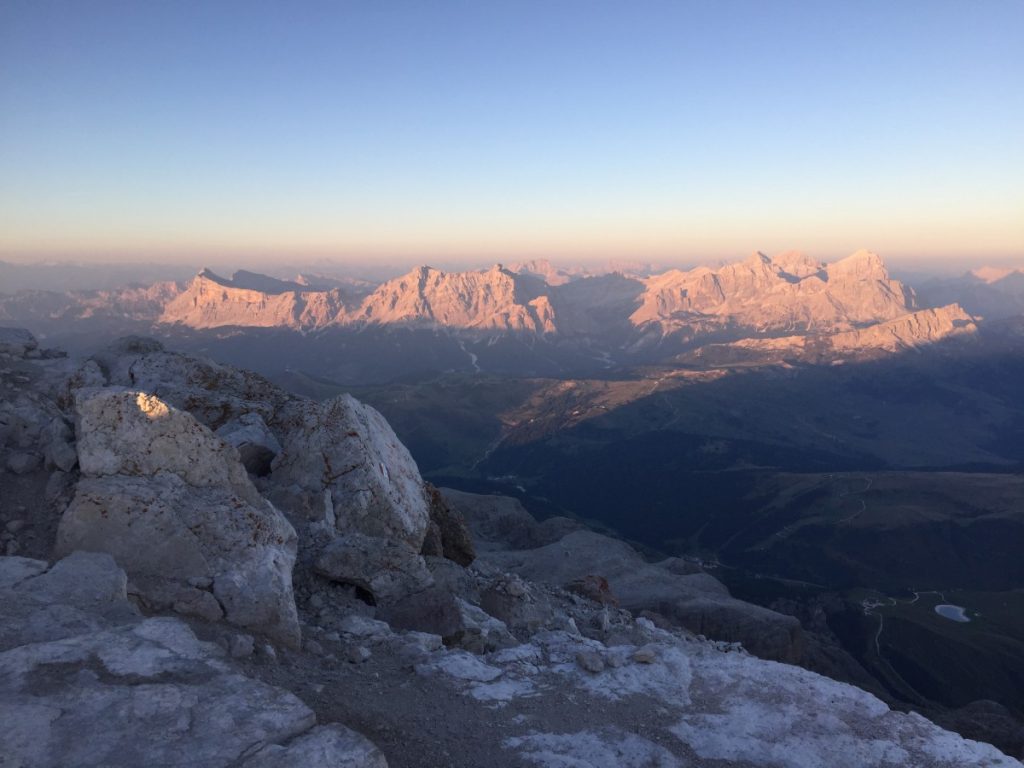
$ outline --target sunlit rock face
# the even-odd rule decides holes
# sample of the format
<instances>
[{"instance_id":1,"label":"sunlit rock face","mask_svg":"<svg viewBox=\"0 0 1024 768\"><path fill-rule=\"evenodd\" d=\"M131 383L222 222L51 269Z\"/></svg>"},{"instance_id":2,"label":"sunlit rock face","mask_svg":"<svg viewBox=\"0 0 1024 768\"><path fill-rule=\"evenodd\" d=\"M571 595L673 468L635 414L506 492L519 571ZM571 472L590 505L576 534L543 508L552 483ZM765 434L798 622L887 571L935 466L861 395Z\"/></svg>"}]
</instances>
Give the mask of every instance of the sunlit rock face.
<instances>
[{"instance_id":1,"label":"sunlit rock face","mask_svg":"<svg viewBox=\"0 0 1024 768\"><path fill-rule=\"evenodd\" d=\"M542 264L521 266L515 272L498 265L487 270L448 272L424 266L386 282L369 292L342 294L338 288L316 288L249 273L239 273L230 281L204 270L183 293L167 303L159 322L201 329L234 326L301 329L384 327L425 328L478 337L495 334L536 337L597 345L628 354L645 353L666 339L684 346L744 342L750 352L765 342L778 348L777 337L790 339L784 345L799 350L805 339L819 351L837 334L853 334L836 339L834 354L842 354L852 348L888 352L919 346L976 330L972 319L956 304L933 310L936 315L919 315L914 291L890 276L880 256L864 249L834 263L823 263L795 250L772 257L757 252L746 260L718 267L668 271L647 277L612 274L578 276L565 274Z\"/></svg>"},{"instance_id":2,"label":"sunlit rock face","mask_svg":"<svg viewBox=\"0 0 1024 768\"><path fill-rule=\"evenodd\" d=\"M196 328L209 328L226 326L275 327L305 328L318 327L331 323L344 308L344 299L338 290L308 291L302 286L248 273L239 281L226 280L206 269L194 278L186 289L167 303L160 317L160 322L181 324Z\"/></svg>"},{"instance_id":3,"label":"sunlit rock face","mask_svg":"<svg viewBox=\"0 0 1024 768\"><path fill-rule=\"evenodd\" d=\"M299 630L290 577L296 556L296 533L288 521L255 490L235 450L188 414L151 395L138 391L109 388L80 391L76 403L78 450L82 475L71 503L61 519L55 548L58 555L81 550L109 552L128 573L139 596L153 608L167 608L258 630L291 645L299 642Z\"/></svg>"},{"instance_id":4,"label":"sunlit rock face","mask_svg":"<svg viewBox=\"0 0 1024 768\"><path fill-rule=\"evenodd\" d=\"M849 329L859 324L876 323L895 318L914 310L913 296L900 282L890 279L880 257L867 251L859 251L849 257L828 265L814 261L800 254L786 253L775 260L759 253L742 262L716 269L700 268L685 272L676 270L646 279L640 307L630 316L636 326L655 323L668 333L700 319L712 325L739 326L758 331L832 331Z\"/></svg>"},{"instance_id":5,"label":"sunlit rock face","mask_svg":"<svg viewBox=\"0 0 1024 768\"><path fill-rule=\"evenodd\" d=\"M515 274L498 265L488 270L450 273L424 266L382 285L363 301L358 310L343 319L348 322L388 324L425 324L457 329L523 331L538 334L557 332L556 319L546 292L547 286L542 280L531 276Z\"/></svg>"}]
</instances>

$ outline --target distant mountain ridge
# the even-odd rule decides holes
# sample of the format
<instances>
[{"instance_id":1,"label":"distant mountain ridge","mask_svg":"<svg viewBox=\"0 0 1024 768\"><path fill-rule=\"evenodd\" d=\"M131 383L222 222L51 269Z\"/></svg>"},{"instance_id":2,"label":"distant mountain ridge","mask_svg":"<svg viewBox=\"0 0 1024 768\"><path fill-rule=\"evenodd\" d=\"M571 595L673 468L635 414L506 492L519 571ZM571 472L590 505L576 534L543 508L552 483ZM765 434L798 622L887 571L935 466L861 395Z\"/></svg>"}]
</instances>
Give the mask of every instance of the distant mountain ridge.
<instances>
[{"instance_id":1,"label":"distant mountain ridge","mask_svg":"<svg viewBox=\"0 0 1024 768\"><path fill-rule=\"evenodd\" d=\"M24 325L41 334L74 332L82 336L135 332L239 334L246 329L301 332L370 333L383 339L396 332L433 334L447 346L438 370L448 370L456 357L489 370L535 372L667 362L695 361L694 350L717 348L714 357L756 359L762 356L799 359L889 353L975 332L975 311L934 290L921 307L912 288L891 277L879 255L863 250L828 264L793 250L773 257L757 252L747 259L715 268L673 269L649 276L642 270L596 273L555 267L545 260L452 273L424 265L380 284L302 274L287 280L241 269L228 278L206 268L184 283L166 282L107 291L25 292L0 297L0 322ZM997 293L1004 304L1016 305L1012 290L1020 272L973 279L972 286Z\"/></svg>"},{"instance_id":2,"label":"distant mountain ridge","mask_svg":"<svg viewBox=\"0 0 1024 768\"><path fill-rule=\"evenodd\" d=\"M827 265L798 252L787 252L774 259L761 253L717 269L671 270L651 277L593 276L556 272L545 262L533 262L513 271L498 264L486 270L448 272L424 266L386 282L364 295L338 288L318 288L241 271L228 280L204 269L180 294L166 304L157 321L200 329L234 326L268 327L310 330L332 327L394 326L436 328L458 332L523 334L560 337L595 337L632 331L633 343L650 344L666 338L697 343L702 337L739 340L754 337L837 336L837 346L847 349L858 342L886 349L935 341L951 333L969 331L974 321L957 305L919 310L912 290L890 276L878 254L860 250L846 258ZM878 333L866 332L879 325Z\"/></svg>"}]
</instances>

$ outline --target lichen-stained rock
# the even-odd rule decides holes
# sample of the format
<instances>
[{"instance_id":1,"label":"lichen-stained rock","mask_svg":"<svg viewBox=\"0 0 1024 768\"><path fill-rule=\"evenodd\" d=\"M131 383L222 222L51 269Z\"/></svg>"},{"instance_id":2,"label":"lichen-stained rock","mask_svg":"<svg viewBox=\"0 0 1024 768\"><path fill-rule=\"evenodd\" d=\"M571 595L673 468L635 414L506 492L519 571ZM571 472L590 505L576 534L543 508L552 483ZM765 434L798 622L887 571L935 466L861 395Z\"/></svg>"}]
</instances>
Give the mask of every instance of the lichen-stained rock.
<instances>
[{"instance_id":1,"label":"lichen-stained rock","mask_svg":"<svg viewBox=\"0 0 1024 768\"><path fill-rule=\"evenodd\" d=\"M371 594L376 602L381 604L392 603L410 595L420 592L433 584L433 579L422 557L409 551L404 546L383 538L351 533L336 538L325 546L315 563L314 569L319 574L332 580L357 586Z\"/></svg>"},{"instance_id":2,"label":"lichen-stained rock","mask_svg":"<svg viewBox=\"0 0 1024 768\"><path fill-rule=\"evenodd\" d=\"M256 492L235 451L188 415L145 393L116 389L79 392L77 427L80 465L84 476L60 522L55 550L58 557L78 549L109 552L128 573L139 599L154 609L167 608L213 620L223 617L233 624L264 633L285 644L298 645L300 636L291 579L296 553L296 533L287 520Z\"/></svg>"},{"instance_id":3,"label":"lichen-stained rock","mask_svg":"<svg viewBox=\"0 0 1024 768\"><path fill-rule=\"evenodd\" d=\"M381 414L347 394L322 403L300 400L291 403L279 413L273 425L281 440L283 449L273 462L271 481L278 486L296 486L304 491L319 495L329 490L331 501L328 524L341 533L353 532L385 538L405 546L414 554L420 552L429 522L428 506L421 477L414 461Z\"/></svg>"}]
</instances>

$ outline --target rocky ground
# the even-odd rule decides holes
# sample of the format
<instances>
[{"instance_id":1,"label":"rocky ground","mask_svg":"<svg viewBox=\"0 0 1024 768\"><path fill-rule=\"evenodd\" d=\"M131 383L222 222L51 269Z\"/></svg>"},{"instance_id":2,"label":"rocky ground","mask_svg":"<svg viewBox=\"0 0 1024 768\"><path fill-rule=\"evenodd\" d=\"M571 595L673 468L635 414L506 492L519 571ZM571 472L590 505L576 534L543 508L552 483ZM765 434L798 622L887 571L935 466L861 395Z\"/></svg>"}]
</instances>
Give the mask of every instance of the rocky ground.
<instances>
[{"instance_id":1,"label":"rocky ground","mask_svg":"<svg viewBox=\"0 0 1024 768\"><path fill-rule=\"evenodd\" d=\"M432 489L380 414L346 395L320 404L290 396L253 374L167 352L148 339L127 339L87 361L41 350L29 335L4 328L0 338L0 597L0 766L481 766L1019 766L992 746L963 739L916 715L894 712L871 694L791 665L803 642L798 620L734 600L716 580L677 560L650 564L628 547L563 519L537 523L513 501Z\"/></svg>"}]
</instances>

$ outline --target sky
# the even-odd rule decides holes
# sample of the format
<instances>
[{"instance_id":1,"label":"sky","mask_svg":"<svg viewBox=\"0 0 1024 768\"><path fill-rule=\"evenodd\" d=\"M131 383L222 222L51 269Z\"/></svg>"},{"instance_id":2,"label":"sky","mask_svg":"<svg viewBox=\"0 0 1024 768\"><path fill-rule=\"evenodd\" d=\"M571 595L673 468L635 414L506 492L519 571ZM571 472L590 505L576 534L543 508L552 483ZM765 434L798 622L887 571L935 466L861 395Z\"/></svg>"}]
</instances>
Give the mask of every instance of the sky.
<instances>
[{"instance_id":1,"label":"sky","mask_svg":"<svg viewBox=\"0 0 1024 768\"><path fill-rule=\"evenodd\" d=\"M908 264L960 259L984 264L1024 259L1024 0L794 2L719 0L610 2L566 0L245 2L3 0L0 4L0 259L194 262L224 257L256 263L314 259L475 262L540 257L578 261L614 258L693 263L796 248L827 260L865 247Z\"/></svg>"}]
</instances>

